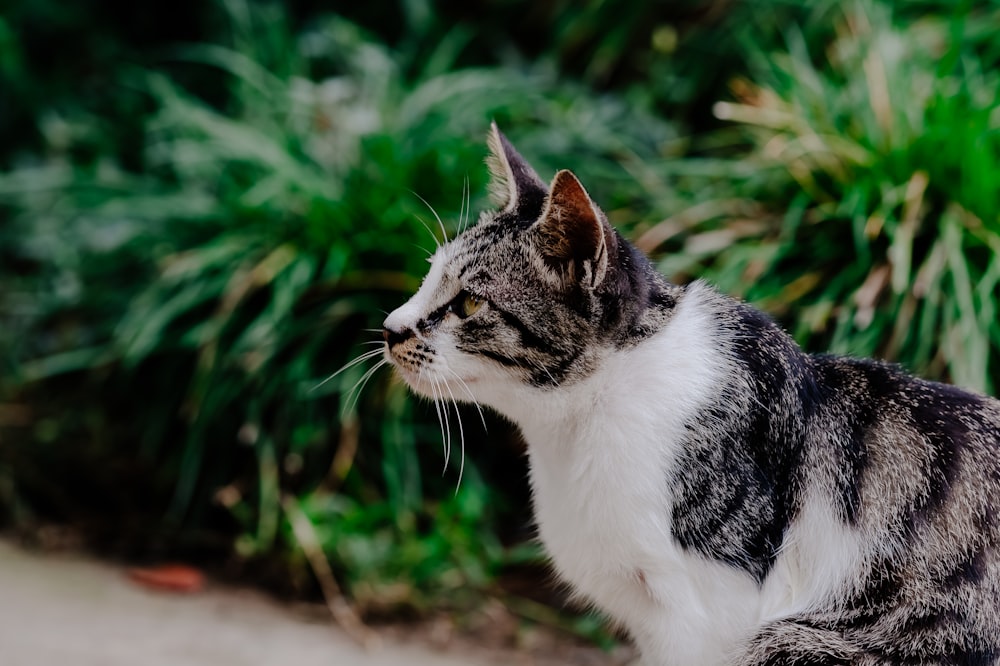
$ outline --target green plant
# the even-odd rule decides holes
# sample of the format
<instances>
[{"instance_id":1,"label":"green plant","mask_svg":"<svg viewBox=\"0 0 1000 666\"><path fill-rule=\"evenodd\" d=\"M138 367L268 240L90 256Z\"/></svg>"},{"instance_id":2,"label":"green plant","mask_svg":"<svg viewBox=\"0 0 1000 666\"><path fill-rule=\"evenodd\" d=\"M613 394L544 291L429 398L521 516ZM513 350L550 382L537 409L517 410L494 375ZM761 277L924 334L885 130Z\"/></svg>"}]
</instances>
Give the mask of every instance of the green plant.
<instances>
[{"instance_id":1,"label":"green plant","mask_svg":"<svg viewBox=\"0 0 1000 666\"><path fill-rule=\"evenodd\" d=\"M415 290L432 247L486 204L483 135L494 118L546 177L558 168L573 167L616 225L658 256L663 271L682 280L700 275L773 311L808 347L896 358L920 372L988 390L998 387L998 179L996 9L978 5L858 3L843 10L834 2L689 3L717 9L686 25L633 2L620 26L602 31L615 12L593 3L570 9L562 23L534 14L543 56L533 67L505 54L510 46L490 15L451 25L427 2L408 3L394 46L339 16L311 17L302 29L278 7L230 0L216 40L175 48L152 68L123 65L106 76L122 96L96 106L84 98L44 107L33 97L41 145L0 177L0 504L20 522L44 515L82 525L119 551L209 550L243 563L282 562L282 578L302 587L333 579L363 613L473 606L509 565L540 559L537 549L518 545L527 500L519 454L495 419L485 435L474 412L463 412L468 460L458 488L460 457L453 454L444 473L443 435L434 407L413 400L383 370L358 391L376 357L331 375L376 343L382 317ZM692 138L652 111L658 105L689 121L727 78L732 90L714 119L694 118L695 127L724 127ZM29 85L19 43L6 20L0 25L0 69ZM564 75L590 67L585 76L603 86L640 79L641 84L601 93ZM539 607L517 603L525 617L548 617ZM507 66L467 68L463 62L507 62ZM592 620L575 630L596 634Z\"/></svg>"},{"instance_id":2,"label":"green plant","mask_svg":"<svg viewBox=\"0 0 1000 666\"><path fill-rule=\"evenodd\" d=\"M22 432L10 458L18 471L17 492L71 519L89 505L75 498L116 492L88 507L92 513L166 516L162 530L188 542L205 529L228 533L237 558L250 561L284 555L299 579L308 560L301 538L320 544L342 586L362 611L377 613L436 604L467 605L492 586L501 567L525 552L501 547L498 527L521 478L499 485L476 413L465 414L468 461L454 454L442 476L442 434L433 408L416 402L383 371L358 391L369 367L361 363L330 377L377 338L383 315L414 292L433 246L485 205L484 135L491 117L511 125L537 151L539 165L575 152L595 182L603 181L618 206L642 207L641 189L617 163L624 154L639 160L673 137L671 127L618 98L597 96L544 70L451 69L448 43L411 80L399 55L345 20L326 16L295 37L277 10L230 2L232 44L187 46L174 51L172 67L216 82L223 102L208 102L162 71L122 70L121 84L146 97L153 112L143 128L143 173L128 173L108 154L82 164L71 158L75 140L99 144L106 123L86 112L49 117L50 159L0 176L0 199L10 215L0 234L16 271L0 301L0 316L10 323L5 395L33 406L49 427ZM307 518L312 538L294 529L294 516ZM94 468L101 472L80 477L69 470Z\"/></svg>"},{"instance_id":3,"label":"green plant","mask_svg":"<svg viewBox=\"0 0 1000 666\"><path fill-rule=\"evenodd\" d=\"M647 246L657 245L674 231L682 231L683 249L662 260L666 272L702 275L782 316L799 340L815 348L895 359L919 372L984 391L996 390L1000 376L1000 328L995 307L1000 275L1000 207L994 194L1000 187L1000 137L995 130L1000 97L996 50L983 49L978 26L1000 24L996 10L958 11L953 18L932 17L900 24L887 4L857 2L835 17L836 37L828 44L809 43L794 25L787 30L788 50L782 54L749 49L753 75L732 83L736 101L716 104L717 116L733 123L750 150L734 159L681 161L674 165L676 177L703 191L720 190L724 196L707 197L644 236Z\"/></svg>"}]
</instances>

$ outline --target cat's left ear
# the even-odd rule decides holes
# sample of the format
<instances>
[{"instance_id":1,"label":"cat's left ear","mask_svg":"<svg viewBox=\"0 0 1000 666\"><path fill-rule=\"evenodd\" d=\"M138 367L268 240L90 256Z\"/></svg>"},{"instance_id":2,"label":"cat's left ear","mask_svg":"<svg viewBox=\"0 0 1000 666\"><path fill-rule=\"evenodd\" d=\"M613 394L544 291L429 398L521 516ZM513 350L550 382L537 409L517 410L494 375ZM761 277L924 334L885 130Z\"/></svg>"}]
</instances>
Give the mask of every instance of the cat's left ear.
<instances>
[{"instance_id":1,"label":"cat's left ear","mask_svg":"<svg viewBox=\"0 0 1000 666\"><path fill-rule=\"evenodd\" d=\"M526 160L521 156L493 122L488 137L489 154L486 161L491 175L489 190L494 205L501 211L510 212L526 204L540 207L545 191L544 183ZM532 214L537 214L538 207L533 209Z\"/></svg>"},{"instance_id":2,"label":"cat's left ear","mask_svg":"<svg viewBox=\"0 0 1000 666\"><path fill-rule=\"evenodd\" d=\"M575 175L567 170L561 170L554 177L544 209L535 229L540 239L539 246L544 260L550 267L571 280L592 288L597 287L604 279L608 265L608 231L613 239L613 232L601 213Z\"/></svg>"}]
</instances>

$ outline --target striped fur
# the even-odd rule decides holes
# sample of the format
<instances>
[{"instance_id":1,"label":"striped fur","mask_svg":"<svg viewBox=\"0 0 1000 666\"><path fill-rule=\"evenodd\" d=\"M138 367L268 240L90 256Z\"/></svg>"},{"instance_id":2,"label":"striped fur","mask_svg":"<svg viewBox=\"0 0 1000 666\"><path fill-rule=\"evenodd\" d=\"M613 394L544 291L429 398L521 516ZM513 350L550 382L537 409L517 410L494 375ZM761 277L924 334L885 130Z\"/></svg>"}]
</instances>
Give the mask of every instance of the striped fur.
<instances>
[{"instance_id":1,"label":"striped fur","mask_svg":"<svg viewBox=\"0 0 1000 666\"><path fill-rule=\"evenodd\" d=\"M615 232L572 173L561 171L547 187L494 126L490 140L496 210L437 251L420 291L385 320L386 356L416 392L486 404L518 423L528 442L534 507L540 536L558 572L582 598L598 606L631 633L648 665L983 665L1000 663L1000 525L996 514L1000 490L1000 402L953 387L917 379L883 362L804 354L768 317L699 283L673 286Z\"/></svg>"}]
</instances>

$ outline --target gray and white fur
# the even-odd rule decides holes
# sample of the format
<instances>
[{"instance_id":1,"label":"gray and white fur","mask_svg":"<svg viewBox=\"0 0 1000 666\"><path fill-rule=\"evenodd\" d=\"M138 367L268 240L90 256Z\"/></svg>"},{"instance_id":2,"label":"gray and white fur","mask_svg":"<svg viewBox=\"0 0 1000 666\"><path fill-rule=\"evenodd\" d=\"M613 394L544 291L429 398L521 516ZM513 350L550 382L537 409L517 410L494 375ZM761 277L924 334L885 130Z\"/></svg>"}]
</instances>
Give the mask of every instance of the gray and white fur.
<instances>
[{"instance_id":1,"label":"gray and white fur","mask_svg":"<svg viewBox=\"0 0 1000 666\"><path fill-rule=\"evenodd\" d=\"M573 173L561 170L547 187L494 126L489 138L495 212L483 213L478 223L438 249L419 292L384 320L385 356L417 394L488 405L517 423L527 440L533 500L539 535L559 575L581 597L604 611L632 636L649 666L738 665L983 665L1000 663L1000 460L1000 402L950 386L917 379L886 363L805 353L765 315L698 282L681 287L668 282L613 229Z\"/></svg>"}]
</instances>

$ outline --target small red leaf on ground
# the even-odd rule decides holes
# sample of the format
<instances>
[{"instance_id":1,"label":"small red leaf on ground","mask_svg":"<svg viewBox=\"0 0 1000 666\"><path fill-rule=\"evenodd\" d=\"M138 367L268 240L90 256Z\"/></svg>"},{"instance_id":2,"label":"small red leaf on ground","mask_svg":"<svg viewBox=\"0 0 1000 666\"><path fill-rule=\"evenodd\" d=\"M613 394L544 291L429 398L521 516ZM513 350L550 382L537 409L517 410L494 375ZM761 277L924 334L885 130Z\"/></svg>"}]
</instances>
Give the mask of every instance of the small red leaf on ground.
<instances>
[{"instance_id":1,"label":"small red leaf on ground","mask_svg":"<svg viewBox=\"0 0 1000 666\"><path fill-rule=\"evenodd\" d=\"M142 586L153 589L184 593L194 593L203 590L205 578L201 571L193 567L179 564L166 564L157 566L129 569L128 576L134 582Z\"/></svg>"}]
</instances>

